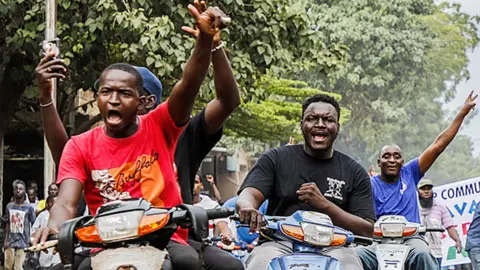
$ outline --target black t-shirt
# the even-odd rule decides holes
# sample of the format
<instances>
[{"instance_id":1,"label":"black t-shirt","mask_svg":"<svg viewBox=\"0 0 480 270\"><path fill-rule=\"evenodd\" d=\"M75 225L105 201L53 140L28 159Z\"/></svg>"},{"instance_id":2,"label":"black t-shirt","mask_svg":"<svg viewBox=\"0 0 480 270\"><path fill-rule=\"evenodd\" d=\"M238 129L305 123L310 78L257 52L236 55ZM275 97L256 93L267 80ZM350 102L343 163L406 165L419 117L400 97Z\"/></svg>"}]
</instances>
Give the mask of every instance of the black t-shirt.
<instances>
[{"instance_id":1,"label":"black t-shirt","mask_svg":"<svg viewBox=\"0 0 480 270\"><path fill-rule=\"evenodd\" d=\"M249 173L241 187L239 192L248 187L257 188L269 201L267 215L288 216L298 210L305 210L316 211L313 207L299 200L296 192L304 183L315 182L324 197L338 206L345 211L365 219L375 220L372 190L369 176L363 167L351 158L340 152L334 151L332 159L322 160L311 157L304 150L302 145L291 145L273 149L263 154Z\"/></svg>"},{"instance_id":2,"label":"black t-shirt","mask_svg":"<svg viewBox=\"0 0 480 270\"><path fill-rule=\"evenodd\" d=\"M183 202L187 204L193 204L193 195L194 179L200 165L203 160L220 139L223 133L223 128L220 128L215 134L211 135L208 134L205 117L205 109L192 118L180 136L177 145L175 153L175 163L177 167L179 185L180 185Z\"/></svg>"}]
</instances>

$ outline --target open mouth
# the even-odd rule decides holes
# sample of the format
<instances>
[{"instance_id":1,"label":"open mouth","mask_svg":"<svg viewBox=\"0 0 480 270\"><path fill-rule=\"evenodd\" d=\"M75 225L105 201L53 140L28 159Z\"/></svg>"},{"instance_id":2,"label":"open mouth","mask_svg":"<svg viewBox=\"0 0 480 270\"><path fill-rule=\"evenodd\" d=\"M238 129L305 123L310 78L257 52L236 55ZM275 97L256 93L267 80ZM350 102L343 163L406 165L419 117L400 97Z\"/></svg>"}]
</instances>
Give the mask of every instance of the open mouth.
<instances>
[{"instance_id":1,"label":"open mouth","mask_svg":"<svg viewBox=\"0 0 480 270\"><path fill-rule=\"evenodd\" d=\"M122 117L120 113L118 111L114 110L109 110L107 115L107 119L110 124L117 124L121 121Z\"/></svg>"},{"instance_id":2,"label":"open mouth","mask_svg":"<svg viewBox=\"0 0 480 270\"><path fill-rule=\"evenodd\" d=\"M328 136L328 134L322 133L312 133L312 137L315 142L320 143L326 141L326 140Z\"/></svg>"}]
</instances>

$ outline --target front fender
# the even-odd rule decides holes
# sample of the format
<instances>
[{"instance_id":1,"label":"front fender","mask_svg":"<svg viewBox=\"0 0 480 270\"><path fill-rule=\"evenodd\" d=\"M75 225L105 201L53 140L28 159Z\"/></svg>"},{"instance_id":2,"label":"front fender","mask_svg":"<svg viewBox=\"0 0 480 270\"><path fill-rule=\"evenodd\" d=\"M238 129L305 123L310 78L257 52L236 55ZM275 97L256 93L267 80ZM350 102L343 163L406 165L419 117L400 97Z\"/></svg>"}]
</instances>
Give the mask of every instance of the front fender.
<instances>
[{"instance_id":1,"label":"front fender","mask_svg":"<svg viewBox=\"0 0 480 270\"><path fill-rule=\"evenodd\" d=\"M333 257L315 254L308 254L294 253L292 254L278 257L272 260L268 266L268 270L303 270L307 269L324 270L342 270L344 269L340 262Z\"/></svg>"}]
</instances>

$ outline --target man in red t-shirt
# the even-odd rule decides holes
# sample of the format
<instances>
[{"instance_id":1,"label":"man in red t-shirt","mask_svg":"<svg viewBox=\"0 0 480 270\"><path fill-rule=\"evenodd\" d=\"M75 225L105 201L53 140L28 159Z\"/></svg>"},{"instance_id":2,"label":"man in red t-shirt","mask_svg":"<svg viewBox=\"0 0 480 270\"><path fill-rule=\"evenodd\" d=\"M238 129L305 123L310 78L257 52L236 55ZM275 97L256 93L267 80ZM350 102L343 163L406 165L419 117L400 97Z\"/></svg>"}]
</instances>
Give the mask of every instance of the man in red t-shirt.
<instances>
[{"instance_id":1,"label":"man in red t-shirt","mask_svg":"<svg viewBox=\"0 0 480 270\"><path fill-rule=\"evenodd\" d=\"M173 172L173 156L177 140L184 126L188 122L195 97L205 77L210 64L212 39L222 26L222 21L215 18L224 17L223 12L217 8L209 8L201 13L190 4L189 9L200 32L193 54L187 63L181 80L176 84L169 99L147 115L138 117L136 112L146 105L138 98L143 82L140 74L134 67L127 64L115 64L108 67L101 73L97 103L105 125L72 138L65 147L60 164L57 183L61 184L56 205L52 209L48 227L38 233L33 242L43 244L49 233L58 233L60 227L67 220L74 217L81 192L85 187L85 198L91 213L95 214L98 207L106 202L126 198L137 198L142 197L150 201L153 205L161 207L172 207L181 203L180 191ZM49 78L64 78L62 60L51 60L59 63L45 68L46 72L42 72L45 63L40 63L36 70L37 74L45 74L44 80L40 80L39 88L50 87ZM177 242L186 244L187 232L179 229L171 239ZM55 69L59 73L50 73Z\"/></svg>"}]
</instances>

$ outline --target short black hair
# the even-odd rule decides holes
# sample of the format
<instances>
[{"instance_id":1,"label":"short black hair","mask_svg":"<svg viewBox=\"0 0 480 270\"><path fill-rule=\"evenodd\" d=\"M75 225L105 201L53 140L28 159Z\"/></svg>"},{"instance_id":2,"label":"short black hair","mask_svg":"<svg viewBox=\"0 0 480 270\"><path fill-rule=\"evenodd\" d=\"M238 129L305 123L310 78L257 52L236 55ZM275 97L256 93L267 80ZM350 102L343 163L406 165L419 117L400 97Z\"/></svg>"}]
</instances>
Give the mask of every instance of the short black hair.
<instances>
[{"instance_id":1,"label":"short black hair","mask_svg":"<svg viewBox=\"0 0 480 270\"><path fill-rule=\"evenodd\" d=\"M338 103L334 97L323 94L317 94L310 97L305 100L302 106L302 114L301 118L303 119L305 111L309 106L309 105L313 103L320 102L331 104L335 109L336 110L338 115L337 120L341 119L340 118L340 107Z\"/></svg>"},{"instance_id":2,"label":"short black hair","mask_svg":"<svg viewBox=\"0 0 480 270\"><path fill-rule=\"evenodd\" d=\"M50 186L54 186L58 187L59 186L55 183L52 183L48 185L48 188L52 187Z\"/></svg>"},{"instance_id":3,"label":"short black hair","mask_svg":"<svg viewBox=\"0 0 480 270\"><path fill-rule=\"evenodd\" d=\"M141 75L137 69L133 66L129 64L123 63L116 63L109 66L103 70L100 76L101 79L103 75L106 71L113 70L120 70L128 73L132 75L136 78L136 88L140 96L142 94L143 88L143 79Z\"/></svg>"},{"instance_id":4,"label":"short black hair","mask_svg":"<svg viewBox=\"0 0 480 270\"><path fill-rule=\"evenodd\" d=\"M15 185L19 185L19 184L24 186L26 188L25 182L19 179L17 179L13 181L12 186L14 188L17 186Z\"/></svg>"}]
</instances>

